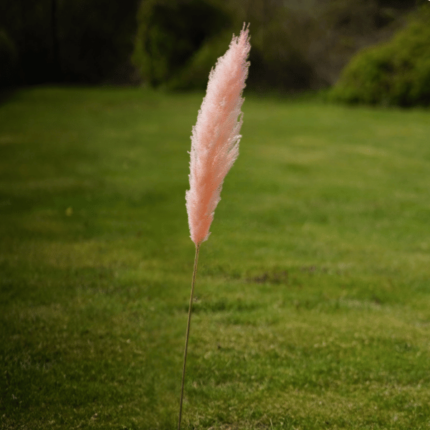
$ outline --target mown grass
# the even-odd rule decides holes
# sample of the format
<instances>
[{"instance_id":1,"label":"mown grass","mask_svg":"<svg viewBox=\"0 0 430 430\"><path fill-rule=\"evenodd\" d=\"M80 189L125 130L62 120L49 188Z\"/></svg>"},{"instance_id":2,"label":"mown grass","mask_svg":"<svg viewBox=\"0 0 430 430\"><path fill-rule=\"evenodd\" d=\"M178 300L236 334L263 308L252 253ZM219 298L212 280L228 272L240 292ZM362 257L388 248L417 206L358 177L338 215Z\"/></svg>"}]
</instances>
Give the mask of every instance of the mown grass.
<instances>
[{"instance_id":1,"label":"mown grass","mask_svg":"<svg viewBox=\"0 0 430 430\"><path fill-rule=\"evenodd\" d=\"M245 118L240 158L227 177L209 241L202 245L189 352L183 429L425 429L430 427L430 112L422 110L349 109L307 101L295 102L249 96L244 104ZM0 389L0 421L2 429L175 429L177 419L183 347L194 250L189 237L184 196L188 186L189 136L203 95L170 95L135 89L84 89L36 88L16 93L0 107Z\"/></svg>"}]
</instances>

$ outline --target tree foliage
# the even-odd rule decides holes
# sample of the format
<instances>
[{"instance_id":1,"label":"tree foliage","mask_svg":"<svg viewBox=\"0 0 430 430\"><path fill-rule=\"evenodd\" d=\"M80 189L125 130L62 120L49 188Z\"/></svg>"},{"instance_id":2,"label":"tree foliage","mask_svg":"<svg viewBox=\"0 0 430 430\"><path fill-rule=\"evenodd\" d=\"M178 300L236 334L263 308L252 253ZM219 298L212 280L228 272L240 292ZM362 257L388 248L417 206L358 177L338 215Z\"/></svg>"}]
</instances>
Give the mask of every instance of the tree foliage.
<instances>
[{"instance_id":1,"label":"tree foliage","mask_svg":"<svg viewBox=\"0 0 430 430\"><path fill-rule=\"evenodd\" d=\"M251 23L252 47L250 59L252 66L247 84L254 89L269 90L297 91L325 87L334 84L341 70L352 56L360 49L386 39L401 26L404 14L414 8L414 4L397 0L320 0L231 0L227 2L220 0L147 0L142 2L138 16L138 29L133 57L142 81L149 85L183 89L205 87L208 74L216 59L225 52L233 32L238 33L244 21Z\"/></svg>"},{"instance_id":2,"label":"tree foliage","mask_svg":"<svg viewBox=\"0 0 430 430\"><path fill-rule=\"evenodd\" d=\"M52 82L77 83L143 83L154 87L161 86L173 89L205 88L209 72L219 56L225 52L233 34L239 32L244 22L251 23L252 48L250 58L252 65L247 85L256 90L297 91L326 87L334 84L343 68L354 54L362 48L386 40L403 25L404 17L415 8L418 1L428 4L427 0L360 0L109 0L0 0L0 86L35 84Z\"/></svg>"}]
</instances>

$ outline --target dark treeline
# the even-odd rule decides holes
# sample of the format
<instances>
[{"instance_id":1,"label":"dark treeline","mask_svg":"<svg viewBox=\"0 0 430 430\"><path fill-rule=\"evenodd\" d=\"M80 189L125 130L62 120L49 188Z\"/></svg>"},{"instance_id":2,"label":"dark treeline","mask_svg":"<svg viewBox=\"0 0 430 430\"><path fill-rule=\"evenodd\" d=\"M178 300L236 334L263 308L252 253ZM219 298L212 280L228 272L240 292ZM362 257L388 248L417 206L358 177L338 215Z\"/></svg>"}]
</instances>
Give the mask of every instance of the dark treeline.
<instances>
[{"instance_id":1,"label":"dark treeline","mask_svg":"<svg viewBox=\"0 0 430 430\"><path fill-rule=\"evenodd\" d=\"M217 57L225 51L233 33L238 33L244 21L251 23L252 47L249 86L255 89L281 89L286 91L322 88L333 84L352 55L360 49L386 39L404 25L407 15L424 1L411 0L144 0L1 0L0 5L0 85L4 87L49 83L142 83L153 86L163 86L174 89L203 88L206 84L207 76Z\"/></svg>"}]
</instances>

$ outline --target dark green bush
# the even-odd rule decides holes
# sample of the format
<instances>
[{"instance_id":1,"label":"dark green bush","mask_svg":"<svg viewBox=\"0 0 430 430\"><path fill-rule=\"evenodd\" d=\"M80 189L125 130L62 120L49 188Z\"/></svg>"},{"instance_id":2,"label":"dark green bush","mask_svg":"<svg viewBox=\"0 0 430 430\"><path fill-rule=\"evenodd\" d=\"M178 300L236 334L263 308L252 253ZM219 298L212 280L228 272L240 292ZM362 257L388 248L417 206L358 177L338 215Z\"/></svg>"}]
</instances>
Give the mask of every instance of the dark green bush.
<instances>
[{"instance_id":1,"label":"dark green bush","mask_svg":"<svg viewBox=\"0 0 430 430\"><path fill-rule=\"evenodd\" d=\"M228 47L232 37L232 33L229 31L225 31L225 32L206 41L189 59L184 66L168 83L168 87L172 89L178 89L183 90L199 88L201 89L206 87L208 80L209 71L213 68L218 58L224 54Z\"/></svg>"},{"instance_id":2,"label":"dark green bush","mask_svg":"<svg viewBox=\"0 0 430 430\"><path fill-rule=\"evenodd\" d=\"M360 52L355 56L344 70L338 82L331 92L330 97L335 100L350 103L359 103L401 106L430 105L430 9L427 5L410 22L408 26L402 30L388 43L371 47Z\"/></svg>"},{"instance_id":3,"label":"dark green bush","mask_svg":"<svg viewBox=\"0 0 430 430\"><path fill-rule=\"evenodd\" d=\"M166 85L172 88L200 88L206 85L209 70L228 45L224 44L226 29L230 27L231 23L229 15L220 7L207 0L149 0L142 3L138 16L138 29L133 57L133 61L139 71L142 80L152 86Z\"/></svg>"}]
</instances>

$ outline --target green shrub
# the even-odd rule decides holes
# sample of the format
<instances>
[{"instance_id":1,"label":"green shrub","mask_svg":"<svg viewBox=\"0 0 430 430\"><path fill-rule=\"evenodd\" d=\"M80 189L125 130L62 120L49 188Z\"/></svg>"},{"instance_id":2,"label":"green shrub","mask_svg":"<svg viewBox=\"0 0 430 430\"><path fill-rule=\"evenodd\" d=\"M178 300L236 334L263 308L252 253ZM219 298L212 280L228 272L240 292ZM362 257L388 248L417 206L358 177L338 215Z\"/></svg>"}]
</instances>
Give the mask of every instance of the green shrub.
<instances>
[{"instance_id":1,"label":"green shrub","mask_svg":"<svg viewBox=\"0 0 430 430\"><path fill-rule=\"evenodd\" d=\"M210 71L214 66L218 58L226 52L232 37L231 31L225 31L225 32L206 41L190 58L180 72L169 81L168 86L169 88L183 90L198 88L202 89L206 87L208 80L208 76Z\"/></svg>"},{"instance_id":2,"label":"green shrub","mask_svg":"<svg viewBox=\"0 0 430 430\"><path fill-rule=\"evenodd\" d=\"M232 27L229 15L220 7L207 0L149 0L142 3L138 16L138 28L133 57L133 61L139 71L141 79L146 83L152 86L166 85L172 88L201 88L206 86L207 76L217 57L225 51L228 44L223 46L226 28Z\"/></svg>"},{"instance_id":3,"label":"green shrub","mask_svg":"<svg viewBox=\"0 0 430 430\"><path fill-rule=\"evenodd\" d=\"M418 15L388 43L371 47L360 52L355 56L343 71L338 82L331 92L330 97L335 100L350 103L359 103L403 106L430 105L430 11L428 7L420 10L420 15Z\"/></svg>"}]
</instances>

